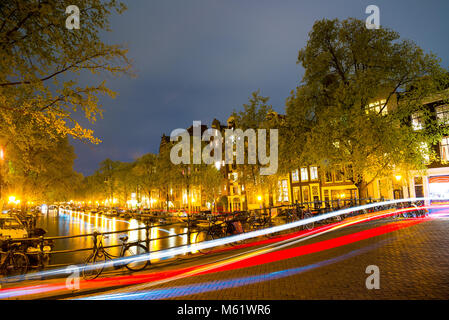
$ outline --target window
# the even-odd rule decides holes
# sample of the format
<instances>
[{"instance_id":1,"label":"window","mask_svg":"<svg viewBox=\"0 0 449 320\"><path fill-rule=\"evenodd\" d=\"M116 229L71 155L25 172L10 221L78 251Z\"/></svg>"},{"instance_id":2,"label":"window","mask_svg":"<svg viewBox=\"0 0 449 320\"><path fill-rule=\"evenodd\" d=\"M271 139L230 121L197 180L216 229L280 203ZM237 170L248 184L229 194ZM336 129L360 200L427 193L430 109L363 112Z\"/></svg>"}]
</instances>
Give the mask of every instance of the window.
<instances>
[{"instance_id":1,"label":"window","mask_svg":"<svg viewBox=\"0 0 449 320\"><path fill-rule=\"evenodd\" d=\"M412 126L413 130L418 131L418 130L422 130L424 127L424 123L420 113L414 113L412 116Z\"/></svg>"},{"instance_id":2,"label":"window","mask_svg":"<svg viewBox=\"0 0 449 320\"><path fill-rule=\"evenodd\" d=\"M312 186L312 195L313 201L319 201L319 190L318 186Z\"/></svg>"},{"instance_id":3,"label":"window","mask_svg":"<svg viewBox=\"0 0 449 320\"><path fill-rule=\"evenodd\" d=\"M449 105L442 105L442 106L435 107L437 120L439 124L449 124Z\"/></svg>"},{"instance_id":4,"label":"window","mask_svg":"<svg viewBox=\"0 0 449 320\"><path fill-rule=\"evenodd\" d=\"M305 203L309 202L310 198L309 200L309 187L307 186L303 186L303 202L307 202Z\"/></svg>"},{"instance_id":5,"label":"window","mask_svg":"<svg viewBox=\"0 0 449 320\"><path fill-rule=\"evenodd\" d=\"M318 168L315 166L311 167L310 168L310 179L313 180L317 180L318 178Z\"/></svg>"},{"instance_id":6,"label":"window","mask_svg":"<svg viewBox=\"0 0 449 320\"><path fill-rule=\"evenodd\" d=\"M300 189L299 187L293 187L293 199L295 203L297 202L301 202Z\"/></svg>"},{"instance_id":7,"label":"window","mask_svg":"<svg viewBox=\"0 0 449 320\"><path fill-rule=\"evenodd\" d=\"M328 189L325 189L323 193L324 197L324 201L326 202L326 206L328 206L328 201L330 200L329 191Z\"/></svg>"},{"instance_id":8,"label":"window","mask_svg":"<svg viewBox=\"0 0 449 320\"><path fill-rule=\"evenodd\" d=\"M387 108L389 107L385 106L386 102L385 98L384 100L377 101L373 103L370 103L365 109L367 114L370 113L377 113L377 114L381 113L382 115L386 115L388 112ZM381 111L382 109L382 113Z\"/></svg>"},{"instance_id":9,"label":"window","mask_svg":"<svg viewBox=\"0 0 449 320\"><path fill-rule=\"evenodd\" d=\"M298 182L299 180L299 178L298 169L294 170L292 172L292 181L294 182Z\"/></svg>"},{"instance_id":10,"label":"window","mask_svg":"<svg viewBox=\"0 0 449 320\"><path fill-rule=\"evenodd\" d=\"M424 196L423 185L423 178L421 177L414 177L415 193L415 197L422 197Z\"/></svg>"},{"instance_id":11,"label":"window","mask_svg":"<svg viewBox=\"0 0 449 320\"><path fill-rule=\"evenodd\" d=\"M301 180L304 181L308 181L308 172L307 167L303 167L305 168L301 168Z\"/></svg>"},{"instance_id":12,"label":"window","mask_svg":"<svg viewBox=\"0 0 449 320\"><path fill-rule=\"evenodd\" d=\"M289 201L288 192L288 184L287 180L282 180L278 181L278 202L287 202Z\"/></svg>"},{"instance_id":13,"label":"window","mask_svg":"<svg viewBox=\"0 0 449 320\"><path fill-rule=\"evenodd\" d=\"M440 154L441 160L442 162L446 162L449 161L449 137L443 137L440 144Z\"/></svg>"}]
</instances>

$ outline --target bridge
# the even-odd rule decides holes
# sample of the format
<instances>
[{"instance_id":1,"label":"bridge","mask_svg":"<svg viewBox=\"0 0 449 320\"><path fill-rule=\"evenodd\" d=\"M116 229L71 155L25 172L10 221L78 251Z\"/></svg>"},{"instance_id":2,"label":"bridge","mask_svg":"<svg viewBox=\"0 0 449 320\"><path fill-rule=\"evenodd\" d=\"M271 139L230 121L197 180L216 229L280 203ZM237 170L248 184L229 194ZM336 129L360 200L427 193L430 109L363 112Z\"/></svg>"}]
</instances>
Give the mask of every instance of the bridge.
<instances>
[{"instance_id":1,"label":"bridge","mask_svg":"<svg viewBox=\"0 0 449 320\"><path fill-rule=\"evenodd\" d=\"M146 259L159 258L158 262L153 263L144 270L132 273L128 270L110 270L101 274L96 280L83 279L80 272L82 267L72 269L73 273L79 272L72 285L66 286L67 270L52 265L53 273L41 271L28 274L18 282L3 283L0 299L55 297L79 297L93 299L158 299L169 298L246 299L357 298L392 298L401 289L404 297L423 297L424 293L437 297L448 296L446 277L429 277L441 273L442 263L437 263L437 256L446 259L446 254L442 252L447 221L444 216L448 209L446 205L430 206L403 200L395 203L381 202L327 213L302 220L254 228L243 233L216 239L203 239L203 245L213 244L207 248L200 248L201 243L193 242L140 254ZM416 284L423 281L429 287L421 293L411 289L407 294L403 288L414 289L411 285L403 286L405 278L399 276L412 256L420 259L410 264L414 266L418 263L423 263L430 268L420 267L409 271L416 277ZM388 281L389 290L368 290L363 280L369 277L365 270L370 266L377 266L382 274L382 285ZM147 225L139 230L120 230L109 232L102 235L144 230L147 236L139 241L146 244L160 239L151 239L151 228L159 227ZM192 240L191 235L199 232L198 225L187 221L186 235L174 234L165 237L185 236ZM37 284L45 284L45 290L37 292L29 290ZM73 250L90 251L90 247L71 249L53 254L65 254ZM81 236L95 238L96 234L86 234ZM64 238L42 239L59 241ZM314 226L310 229L310 222L314 219Z\"/></svg>"}]
</instances>

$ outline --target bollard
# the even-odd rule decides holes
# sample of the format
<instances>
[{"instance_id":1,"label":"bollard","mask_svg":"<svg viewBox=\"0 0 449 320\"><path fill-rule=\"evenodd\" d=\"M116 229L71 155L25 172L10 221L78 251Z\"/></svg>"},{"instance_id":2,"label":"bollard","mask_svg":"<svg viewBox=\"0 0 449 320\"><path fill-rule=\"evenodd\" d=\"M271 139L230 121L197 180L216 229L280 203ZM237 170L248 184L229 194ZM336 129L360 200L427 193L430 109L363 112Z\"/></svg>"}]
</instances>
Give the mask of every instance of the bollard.
<instances>
[{"instance_id":1,"label":"bollard","mask_svg":"<svg viewBox=\"0 0 449 320\"><path fill-rule=\"evenodd\" d=\"M40 244L39 245L40 252L39 253L39 265L42 270L44 267L44 237L42 236L40 236L39 239Z\"/></svg>"},{"instance_id":2,"label":"bollard","mask_svg":"<svg viewBox=\"0 0 449 320\"><path fill-rule=\"evenodd\" d=\"M145 227L146 235L146 246L149 253L150 250L150 228L148 224L147 223Z\"/></svg>"}]
</instances>

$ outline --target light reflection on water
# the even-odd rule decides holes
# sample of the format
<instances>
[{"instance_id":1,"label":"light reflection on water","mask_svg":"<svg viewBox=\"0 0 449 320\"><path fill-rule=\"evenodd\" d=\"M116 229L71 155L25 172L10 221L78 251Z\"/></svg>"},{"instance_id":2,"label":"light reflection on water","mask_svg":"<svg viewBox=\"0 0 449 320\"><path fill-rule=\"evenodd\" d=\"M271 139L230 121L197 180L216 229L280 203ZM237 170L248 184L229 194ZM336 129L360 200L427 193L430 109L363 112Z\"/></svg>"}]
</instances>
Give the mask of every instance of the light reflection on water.
<instances>
[{"instance_id":1,"label":"light reflection on water","mask_svg":"<svg viewBox=\"0 0 449 320\"><path fill-rule=\"evenodd\" d=\"M110 217L96 213L89 213L67 210L62 211L50 210L48 214L40 216L37 221L37 226L46 230L47 232L45 236L69 236L93 233L95 230L99 232L104 232L124 230L137 228L146 226L143 223L135 219L125 219L117 217ZM81 237L61 240L55 240L55 245L53 251L74 249L89 248L93 247L93 242L92 237ZM72 264L81 263L91 254L91 250L78 252L58 254L52 255L51 264ZM105 246L121 244L119 236L127 234L129 238L128 242L133 242L146 239L146 229L124 232L105 236L103 242ZM185 244L187 243L187 235L181 235L163 239L150 241L150 252L168 248ZM150 229L150 239L154 239L173 234L178 234L187 232L187 228L181 225L173 225L164 227L155 227ZM117 256L120 252L120 247L106 249L111 254ZM191 241L195 239L195 235L191 235ZM145 240L141 243L145 245Z\"/></svg>"}]
</instances>

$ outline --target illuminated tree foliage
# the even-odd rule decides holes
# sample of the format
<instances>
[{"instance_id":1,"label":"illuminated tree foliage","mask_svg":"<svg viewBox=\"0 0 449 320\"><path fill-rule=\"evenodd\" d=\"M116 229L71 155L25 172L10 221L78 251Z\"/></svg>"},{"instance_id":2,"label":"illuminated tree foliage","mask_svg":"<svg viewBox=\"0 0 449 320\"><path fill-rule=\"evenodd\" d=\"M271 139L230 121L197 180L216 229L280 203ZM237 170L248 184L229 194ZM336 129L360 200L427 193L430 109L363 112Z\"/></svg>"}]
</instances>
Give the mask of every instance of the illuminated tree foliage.
<instances>
[{"instance_id":1,"label":"illuminated tree foliage","mask_svg":"<svg viewBox=\"0 0 449 320\"><path fill-rule=\"evenodd\" d=\"M424 144L430 145L436 142L446 130L433 121L424 104L425 100L437 92L441 93L441 99L447 98L447 92L441 90L447 87L447 71L440 67L440 60L432 54L426 54L413 42L400 39L399 34L388 29L368 30L364 22L354 19L341 20L322 20L315 23L309 37L306 47L299 52L298 63L304 67L305 71L301 84L287 101L287 124L282 133L284 143L281 151L284 167L292 168L301 164L318 164L325 168L331 168L342 164L352 165L353 173L348 175L360 189L361 196L365 196L366 187L376 178L386 176L399 169L425 169ZM410 124L411 115L418 112L428 125L427 130L415 132ZM375 108L373 103L384 100Z\"/></svg>"},{"instance_id":2,"label":"illuminated tree foliage","mask_svg":"<svg viewBox=\"0 0 449 320\"><path fill-rule=\"evenodd\" d=\"M73 3L69 1L57 0L3 0L0 4L0 136L7 142L10 135L2 129L14 126L23 116L39 129L53 135L65 136L70 135L75 138L89 140L95 143L99 142L91 130L84 128L74 116L75 112L81 112L87 120L94 122L101 113L98 95L115 95L100 78L106 74L122 74L129 71L130 65L126 55L127 50L122 46L105 44L100 39L100 31L109 29L109 17L113 10L120 13L126 8L120 2L113 0L102 1L94 0L82 0L75 2L80 10L81 28L70 30L65 27L66 7ZM86 77L89 73L97 75L98 83L92 85L80 84L79 77Z\"/></svg>"},{"instance_id":3,"label":"illuminated tree foliage","mask_svg":"<svg viewBox=\"0 0 449 320\"><path fill-rule=\"evenodd\" d=\"M268 104L269 98L260 95L259 90L252 93L248 103L243 105L243 110L237 112L233 112L232 116L234 123L236 129L240 129L244 131L248 129L253 129L257 132L258 129L268 129L279 129L282 125L282 120L273 110L272 106ZM260 175L260 169L263 165L257 159L256 164L249 164L247 160L248 158L248 141L246 138L244 142L245 158L245 163L236 165L237 170L239 177L239 182L245 186L245 193L266 194L264 193L273 194L276 188L278 175ZM266 150L270 150L269 145L269 138L267 138L266 145Z\"/></svg>"},{"instance_id":4,"label":"illuminated tree foliage","mask_svg":"<svg viewBox=\"0 0 449 320\"><path fill-rule=\"evenodd\" d=\"M67 136L99 144L99 139L94 136L93 131L82 126L81 122L86 120L92 123L102 116L102 107L99 103L99 95L107 95L114 97L115 93L106 86L105 76L130 73L130 64L123 46L106 44L101 41L100 32L109 30L109 17L113 12L122 13L125 8L123 4L114 0L80 0L75 3L80 9L80 29L67 30L65 23L68 16L66 9L73 2L60 0L2 0L0 4L0 144L5 150L4 181L6 190L21 189L32 198L37 197L39 192L48 186L52 188L57 185L56 180L48 178L46 183L42 178L52 172L61 184L61 193L52 191L52 199L75 185L74 175L79 178L73 171L69 172L69 167L73 164L74 154L66 139ZM55 157L65 156L65 164ZM36 188L33 195L25 189ZM70 180L62 183L63 176Z\"/></svg>"}]
</instances>

